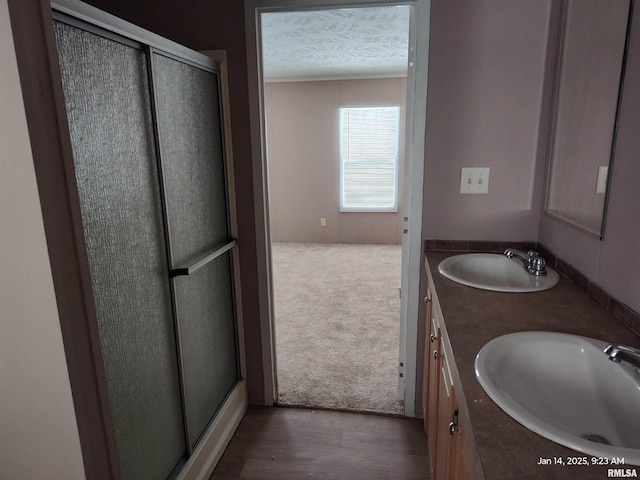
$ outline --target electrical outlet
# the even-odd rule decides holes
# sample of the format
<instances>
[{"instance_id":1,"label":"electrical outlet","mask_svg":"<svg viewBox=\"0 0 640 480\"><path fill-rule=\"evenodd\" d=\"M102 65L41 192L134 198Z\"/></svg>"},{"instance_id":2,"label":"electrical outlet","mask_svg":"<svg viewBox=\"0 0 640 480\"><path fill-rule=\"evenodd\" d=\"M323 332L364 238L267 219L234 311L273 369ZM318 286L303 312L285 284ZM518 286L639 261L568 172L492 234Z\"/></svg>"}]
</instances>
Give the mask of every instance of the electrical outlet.
<instances>
[{"instance_id":1,"label":"electrical outlet","mask_svg":"<svg viewBox=\"0 0 640 480\"><path fill-rule=\"evenodd\" d=\"M325 217L322 217L320 220L320 226L322 227L326 227L327 225L327 221Z\"/></svg>"},{"instance_id":2,"label":"electrical outlet","mask_svg":"<svg viewBox=\"0 0 640 480\"><path fill-rule=\"evenodd\" d=\"M460 194L487 194L488 192L489 178L490 168L486 167L481 168L461 168L461 175Z\"/></svg>"}]
</instances>

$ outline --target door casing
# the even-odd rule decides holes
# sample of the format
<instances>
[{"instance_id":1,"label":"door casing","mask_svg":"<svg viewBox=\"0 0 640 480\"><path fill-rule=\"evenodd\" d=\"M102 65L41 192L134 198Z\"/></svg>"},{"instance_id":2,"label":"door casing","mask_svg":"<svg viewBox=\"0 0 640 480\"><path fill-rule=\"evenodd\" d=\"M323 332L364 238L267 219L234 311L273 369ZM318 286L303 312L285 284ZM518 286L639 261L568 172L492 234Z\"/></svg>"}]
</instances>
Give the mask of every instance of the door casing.
<instances>
[{"instance_id":1,"label":"door casing","mask_svg":"<svg viewBox=\"0 0 640 480\"><path fill-rule=\"evenodd\" d=\"M260 14L267 12L403 5L412 6L409 37L409 65L407 79L407 97L405 161L405 184L403 221L400 348L399 363L399 396L405 402L405 416L412 417L416 415L418 332L420 301L420 272L423 254L422 237L422 216L424 165L424 146L426 126L427 78L428 64L430 0L401 1L396 0L245 0L245 22L247 46L247 65L249 81L250 127L254 184L260 207L256 213L256 226L264 225L264 236L257 234L264 257L258 260L267 268L267 285L261 285L261 297L265 300L261 307L261 321L262 359L264 383L264 402L268 405L274 404L277 396L276 362L271 264L265 124Z\"/></svg>"}]
</instances>

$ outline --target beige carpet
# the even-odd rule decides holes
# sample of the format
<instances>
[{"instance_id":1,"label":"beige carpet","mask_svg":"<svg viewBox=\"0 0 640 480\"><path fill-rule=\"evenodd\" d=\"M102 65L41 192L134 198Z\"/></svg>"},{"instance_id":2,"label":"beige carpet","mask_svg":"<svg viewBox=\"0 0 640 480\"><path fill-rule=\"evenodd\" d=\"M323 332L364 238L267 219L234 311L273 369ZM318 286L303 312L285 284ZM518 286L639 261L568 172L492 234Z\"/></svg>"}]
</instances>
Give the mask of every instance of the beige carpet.
<instances>
[{"instance_id":1,"label":"beige carpet","mask_svg":"<svg viewBox=\"0 0 640 480\"><path fill-rule=\"evenodd\" d=\"M297 406L399 415L403 413L403 405L397 398L400 302L398 291L401 279L401 247L391 245L313 244L274 243L272 247L273 257L274 297L279 404L290 406Z\"/></svg>"}]
</instances>

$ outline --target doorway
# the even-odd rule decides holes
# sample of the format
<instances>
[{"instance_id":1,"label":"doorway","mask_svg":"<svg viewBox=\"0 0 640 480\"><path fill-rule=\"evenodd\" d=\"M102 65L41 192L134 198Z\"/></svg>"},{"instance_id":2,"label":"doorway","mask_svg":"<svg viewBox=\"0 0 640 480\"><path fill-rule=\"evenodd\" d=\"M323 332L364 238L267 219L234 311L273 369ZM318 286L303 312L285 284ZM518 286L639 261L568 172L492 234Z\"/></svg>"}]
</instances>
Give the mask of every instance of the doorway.
<instances>
[{"instance_id":1,"label":"doorway","mask_svg":"<svg viewBox=\"0 0 640 480\"><path fill-rule=\"evenodd\" d=\"M398 415L403 413L402 401L398 397L398 368L400 325L400 288L404 167L404 125L410 8L406 5L266 13L261 16L267 150L275 334L279 405L371 412Z\"/></svg>"},{"instance_id":2,"label":"doorway","mask_svg":"<svg viewBox=\"0 0 640 480\"><path fill-rule=\"evenodd\" d=\"M426 75L428 51L428 21L430 2L421 0L414 2L336 1L329 4L319 0L246 0L245 7L247 18L248 61L250 77L259 78L258 83L251 86L249 99L252 110L252 140L254 148L254 166L262 172L262 179L265 195L263 199L266 206L269 200L265 183L267 176L266 146L267 140L265 118L265 93L262 82L263 75L261 57L262 47L260 39L261 15L265 13L310 9L343 8L382 5L410 5L412 9L409 31L409 52L407 80L407 98L405 155L407 159L404 177L406 181L403 198L404 204L401 214L402 272L401 283L402 291L401 308L398 394L404 398L404 415L414 416L416 403L417 355L417 331L419 303L419 284L422 249L421 241L424 138L426 119ZM265 404L276 400L275 347L273 304L268 307L270 314L264 318L262 326L262 353L265 384ZM266 226L265 240L266 267L271 268L270 232ZM264 293L272 300L272 283L267 286L269 291ZM265 216L266 223L271 212L266 207ZM271 269L267 276L272 280ZM254 41L256 50L251 49Z\"/></svg>"}]
</instances>

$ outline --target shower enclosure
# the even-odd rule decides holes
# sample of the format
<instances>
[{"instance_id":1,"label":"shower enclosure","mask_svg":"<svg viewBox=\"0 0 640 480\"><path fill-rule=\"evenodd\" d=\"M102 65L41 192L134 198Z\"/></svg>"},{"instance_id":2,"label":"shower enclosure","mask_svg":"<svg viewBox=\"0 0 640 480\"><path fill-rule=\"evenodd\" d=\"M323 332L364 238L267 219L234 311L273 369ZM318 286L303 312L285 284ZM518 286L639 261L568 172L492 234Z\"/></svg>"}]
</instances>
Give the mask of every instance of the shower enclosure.
<instances>
[{"instance_id":1,"label":"shower enclosure","mask_svg":"<svg viewBox=\"0 0 640 480\"><path fill-rule=\"evenodd\" d=\"M108 404L117 450L117 470L122 479L151 480L178 477L200 445L231 392L241 379L234 284L236 250L223 125L220 67L216 61L136 28L123 28L124 22L95 22L64 7L54 13L54 28L73 158L73 166L96 317L100 349L108 393Z\"/></svg>"}]
</instances>

